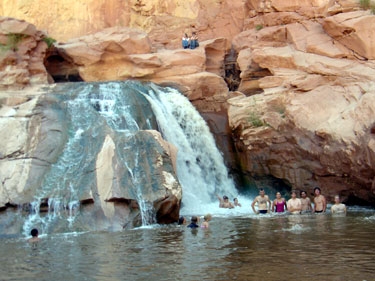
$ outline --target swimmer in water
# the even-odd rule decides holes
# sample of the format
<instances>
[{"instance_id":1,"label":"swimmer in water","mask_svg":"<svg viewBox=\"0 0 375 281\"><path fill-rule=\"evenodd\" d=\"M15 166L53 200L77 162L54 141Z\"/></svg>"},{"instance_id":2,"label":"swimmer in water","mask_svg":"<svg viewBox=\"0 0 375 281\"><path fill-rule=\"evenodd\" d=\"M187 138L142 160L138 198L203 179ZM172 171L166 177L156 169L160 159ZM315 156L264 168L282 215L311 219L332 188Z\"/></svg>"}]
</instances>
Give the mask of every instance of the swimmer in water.
<instances>
[{"instance_id":1,"label":"swimmer in water","mask_svg":"<svg viewBox=\"0 0 375 281\"><path fill-rule=\"evenodd\" d=\"M197 228L200 226L196 223L198 223L198 219L197 216L192 216L191 219L191 223L186 227L191 228Z\"/></svg>"},{"instance_id":2,"label":"swimmer in water","mask_svg":"<svg viewBox=\"0 0 375 281\"><path fill-rule=\"evenodd\" d=\"M35 227L34 229L32 229L30 233L32 237L27 241L30 243L35 243L40 241L40 238L38 236L38 231Z\"/></svg>"},{"instance_id":3,"label":"swimmer in water","mask_svg":"<svg viewBox=\"0 0 375 281\"><path fill-rule=\"evenodd\" d=\"M340 198L337 194L334 199L335 200L335 204L331 206L331 213L334 214L346 214L346 208L345 204L344 204L340 202Z\"/></svg>"},{"instance_id":4,"label":"swimmer in water","mask_svg":"<svg viewBox=\"0 0 375 281\"><path fill-rule=\"evenodd\" d=\"M178 225L185 225L186 223L186 219L182 216L181 215L178 221Z\"/></svg>"},{"instance_id":5,"label":"swimmer in water","mask_svg":"<svg viewBox=\"0 0 375 281\"><path fill-rule=\"evenodd\" d=\"M312 208L311 201L309 197L307 197L307 195L306 191L301 191L300 193L301 199L300 197L301 205L301 212L304 213L308 213L312 212Z\"/></svg>"},{"instance_id":6,"label":"swimmer in water","mask_svg":"<svg viewBox=\"0 0 375 281\"><path fill-rule=\"evenodd\" d=\"M280 213L285 212L286 207L286 203L285 199L281 197L281 193L279 192L277 192L276 195L276 199L273 201L272 206L272 212Z\"/></svg>"},{"instance_id":7,"label":"swimmer in water","mask_svg":"<svg viewBox=\"0 0 375 281\"><path fill-rule=\"evenodd\" d=\"M292 191L291 194L291 199L289 199L287 203L287 207L288 211L292 214L300 214L301 212L301 202L299 198L297 198L297 195L295 191Z\"/></svg>"},{"instance_id":8,"label":"swimmer in water","mask_svg":"<svg viewBox=\"0 0 375 281\"><path fill-rule=\"evenodd\" d=\"M212 218L212 215L211 214L207 214L204 216L204 220L201 225L201 228L209 228L209 222Z\"/></svg>"},{"instance_id":9,"label":"swimmer in water","mask_svg":"<svg viewBox=\"0 0 375 281\"><path fill-rule=\"evenodd\" d=\"M230 201L229 203L229 198L225 195L224 194L223 198L221 198L217 195L216 195L219 201L219 208L227 208L231 209L235 207L234 206Z\"/></svg>"},{"instance_id":10,"label":"swimmer in water","mask_svg":"<svg viewBox=\"0 0 375 281\"><path fill-rule=\"evenodd\" d=\"M314 212L317 213L324 213L326 210L326 206L327 206L325 197L322 195L321 194L321 190L319 187L315 187L314 190L315 197L314 198Z\"/></svg>"},{"instance_id":11,"label":"swimmer in water","mask_svg":"<svg viewBox=\"0 0 375 281\"><path fill-rule=\"evenodd\" d=\"M235 198L233 199L234 203L232 204L236 207L239 206L237 207L241 207L243 206L239 203L237 198Z\"/></svg>"},{"instance_id":12,"label":"swimmer in water","mask_svg":"<svg viewBox=\"0 0 375 281\"><path fill-rule=\"evenodd\" d=\"M259 196L256 197L252 203L251 206L255 214L265 214L268 212L270 212L271 206L271 202L267 194L266 196L265 193L264 189L260 189L259 192ZM255 208L255 204L257 204L258 209L256 212Z\"/></svg>"}]
</instances>

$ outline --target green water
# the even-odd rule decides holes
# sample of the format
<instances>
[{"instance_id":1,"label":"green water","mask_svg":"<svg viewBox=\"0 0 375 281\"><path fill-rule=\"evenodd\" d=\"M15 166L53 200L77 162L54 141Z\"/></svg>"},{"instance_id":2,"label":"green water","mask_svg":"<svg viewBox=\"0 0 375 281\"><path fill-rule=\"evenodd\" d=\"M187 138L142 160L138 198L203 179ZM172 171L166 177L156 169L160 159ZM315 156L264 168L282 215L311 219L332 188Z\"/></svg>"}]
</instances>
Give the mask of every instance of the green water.
<instances>
[{"instance_id":1,"label":"green water","mask_svg":"<svg viewBox=\"0 0 375 281\"><path fill-rule=\"evenodd\" d=\"M375 269L374 265L375 251L374 235L375 229L375 218L374 211L352 211L345 217L334 217L330 215L268 216L245 215L232 217L223 215L213 217L208 230L202 229L192 230L182 226L157 226L117 232L93 232L43 235L39 244L31 245L22 237L1 237L0 280L375 280Z\"/></svg>"}]
</instances>

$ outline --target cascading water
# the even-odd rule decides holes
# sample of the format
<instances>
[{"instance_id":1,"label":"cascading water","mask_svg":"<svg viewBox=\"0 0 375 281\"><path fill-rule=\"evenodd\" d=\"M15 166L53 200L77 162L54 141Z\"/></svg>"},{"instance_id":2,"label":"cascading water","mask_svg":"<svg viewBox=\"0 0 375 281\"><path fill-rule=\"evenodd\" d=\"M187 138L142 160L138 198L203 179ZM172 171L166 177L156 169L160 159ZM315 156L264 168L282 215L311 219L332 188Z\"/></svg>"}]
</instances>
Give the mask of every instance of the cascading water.
<instances>
[{"instance_id":1,"label":"cascading water","mask_svg":"<svg viewBox=\"0 0 375 281\"><path fill-rule=\"evenodd\" d=\"M178 149L177 162L177 171L179 180L183 188L183 197L182 201L183 205L182 213L198 214L207 209L207 204L214 202L218 205L216 195L222 196L224 194L233 197L237 193L233 181L228 177L228 173L224 163L223 158L216 146L215 141L206 123L188 99L176 90L171 88L161 88L154 85L147 93L157 119L159 126L164 138L175 145Z\"/></svg>"},{"instance_id":2,"label":"cascading water","mask_svg":"<svg viewBox=\"0 0 375 281\"><path fill-rule=\"evenodd\" d=\"M67 139L59 157L44 176L44 180L31 205L30 215L22 227L26 236L32 227L38 227L44 234L55 231L64 232L77 228L76 219L79 214L80 200L93 191L88 187L96 185L96 178L92 176L98 153L101 149L106 135L111 134L116 143L116 154L121 164L127 172L117 179L121 186L129 186L130 196L138 201L143 225L152 224L156 221L152 203L145 200L142 191L148 183L141 165L148 161L147 154L136 136L140 130L160 130L164 138L178 148L177 165L177 175L183 189L183 213L201 213L203 205L217 201L216 194L233 196L236 192L233 182L228 178L221 154L216 147L215 142L205 122L188 100L176 90L169 88L162 88L152 84L143 84L132 81L125 82L89 83L74 83L69 90L64 89L53 93L62 108L63 119L66 123ZM40 215L39 208L41 203L47 199L48 206L47 215Z\"/></svg>"}]
</instances>

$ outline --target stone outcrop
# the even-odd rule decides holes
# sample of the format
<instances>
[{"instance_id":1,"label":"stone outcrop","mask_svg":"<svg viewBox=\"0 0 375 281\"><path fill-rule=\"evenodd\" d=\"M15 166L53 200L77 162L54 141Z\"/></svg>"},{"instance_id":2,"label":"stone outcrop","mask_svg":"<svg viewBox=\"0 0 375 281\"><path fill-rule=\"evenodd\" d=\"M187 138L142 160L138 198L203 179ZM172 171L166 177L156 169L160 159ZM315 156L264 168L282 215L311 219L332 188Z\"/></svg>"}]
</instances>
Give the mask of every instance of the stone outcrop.
<instances>
[{"instance_id":1,"label":"stone outcrop","mask_svg":"<svg viewBox=\"0 0 375 281\"><path fill-rule=\"evenodd\" d=\"M101 81L134 79L154 82L162 85L178 87L182 92L202 110L220 110L228 95L228 88L224 80L224 60L227 50L227 41L224 37L200 42L200 47L193 50L189 49L162 50L154 51L148 36L145 32L134 29L116 27L107 29L97 33L72 40L65 43L55 44L55 49L51 58L60 57L59 64L63 60L70 64L70 68L60 68L51 66L54 62L48 58L49 67L56 69L51 76L68 76L70 72L76 70L80 78L85 81Z\"/></svg>"},{"instance_id":2,"label":"stone outcrop","mask_svg":"<svg viewBox=\"0 0 375 281\"><path fill-rule=\"evenodd\" d=\"M47 83L47 72L43 62L47 48L47 43L42 39L47 37L33 25L24 21L10 18L0 17L0 90L11 88L14 89L16 88L21 89L27 86L44 83Z\"/></svg>"},{"instance_id":3,"label":"stone outcrop","mask_svg":"<svg viewBox=\"0 0 375 281\"><path fill-rule=\"evenodd\" d=\"M241 69L241 82L237 96L229 100L229 122L233 131L242 167L246 167L247 171L253 176L271 175L285 181L293 188L299 190L306 190L311 193L314 186L320 186L330 201L335 194L340 194L349 202L356 203L375 202L374 172L375 158L373 147L374 138L373 129L375 122L374 68L372 50L375 33L362 23L371 22L375 17L364 11L335 14L322 20L308 21L309 14L298 12L298 22L292 21L280 26L269 20L276 10L282 12L292 12L274 5L269 11L267 26L257 29L253 28L240 33L233 41L238 54L238 64Z\"/></svg>"}]
</instances>

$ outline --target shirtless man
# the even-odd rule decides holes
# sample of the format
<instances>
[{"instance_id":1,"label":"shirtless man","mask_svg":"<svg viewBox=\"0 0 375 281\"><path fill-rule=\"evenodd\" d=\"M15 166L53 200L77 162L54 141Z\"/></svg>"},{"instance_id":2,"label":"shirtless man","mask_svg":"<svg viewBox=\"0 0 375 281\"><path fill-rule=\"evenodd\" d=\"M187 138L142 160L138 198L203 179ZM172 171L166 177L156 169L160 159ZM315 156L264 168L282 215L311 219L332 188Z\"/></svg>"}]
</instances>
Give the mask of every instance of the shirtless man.
<instances>
[{"instance_id":1,"label":"shirtless man","mask_svg":"<svg viewBox=\"0 0 375 281\"><path fill-rule=\"evenodd\" d=\"M307 195L306 191L301 191L300 193L301 199L300 197L301 205L301 209L302 213L304 213L311 212L312 210L311 200L310 199Z\"/></svg>"},{"instance_id":2,"label":"shirtless man","mask_svg":"<svg viewBox=\"0 0 375 281\"><path fill-rule=\"evenodd\" d=\"M259 192L259 196L256 197L252 203L251 206L255 214L265 214L270 211L271 206L271 202L269 198L265 193L264 189L260 189ZM255 210L255 205L257 202L258 211ZM268 207L267 205L268 202Z\"/></svg>"},{"instance_id":3,"label":"shirtless man","mask_svg":"<svg viewBox=\"0 0 375 281\"><path fill-rule=\"evenodd\" d=\"M298 197L297 199L297 195L295 191L292 191L291 195L291 199L289 199L287 203L287 207L288 211L292 214L300 214L302 206L301 201Z\"/></svg>"},{"instance_id":4,"label":"shirtless man","mask_svg":"<svg viewBox=\"0 0 375 281\"><path fill-rule=\"evenodd\" d=\"M334 201L335 199L335 203L331 208L331 213L334 214L346 214L346 208L345 204L341 203L340 201L340 197L337 195L336 194Z\"/></svg>"},{"instance_id":5,"label":"shirtless man","mask_svg":"<svg viewBox=\"0 0 375 281\"><path fill-rule=\"evenodd\" d=\"M40 238L38 236L38 230L34 228L35 229L32 229L30 233L32 237L27 241L30 243L35 243L40 241Z\"/></svg>"},{"instance_id":6,"label":"shirtless man","mask_svg":"<svg viewBox=\"0 0 375 281\"><path fill-rule=\"evenodd\" d=\"M315 187L314 190L315 197L314 198L314 212L317 213L322 213L326 211L326 206L327 206L325 197L322 194L321 196L321 191L319 187Z\"/></svg>"},{"instance_id":7,"label":"shirtless man","mask_svg":"<svg viewBox=\"0 0 375 281\"><path fill-rule=\"evenodd\" d=\"M225 194L222 199L217 195L218 200L219 198L219 208L227 208L231 209L235 207L234 206L230 201L229 203L229 199Z\"/></svg>"}]
</instances>

